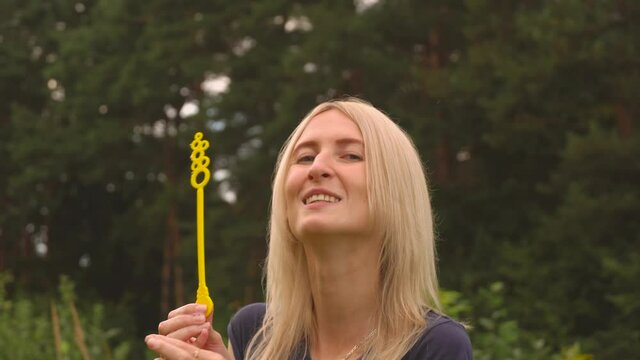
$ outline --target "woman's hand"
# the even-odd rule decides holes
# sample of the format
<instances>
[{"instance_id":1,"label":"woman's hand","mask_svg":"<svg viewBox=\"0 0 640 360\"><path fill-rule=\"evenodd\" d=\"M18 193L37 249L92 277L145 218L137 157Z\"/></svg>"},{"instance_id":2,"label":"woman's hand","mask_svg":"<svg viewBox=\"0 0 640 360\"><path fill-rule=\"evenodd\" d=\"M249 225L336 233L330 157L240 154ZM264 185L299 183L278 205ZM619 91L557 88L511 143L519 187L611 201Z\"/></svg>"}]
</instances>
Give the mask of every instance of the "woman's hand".
<instances>
[{"instance_id":1,"label":"woman's hand","mask_svg":"<svg viewBox=\"0 0 640 360\"><path fill-rule=\"evenodd\" d=\"M205 353L211 353L221 357L205 357L208 359L233 359L227 350L219 333L214 330L211 325L213 313L209 317L205 317L206 306L201 304L187 304L170 312L167 319L159 324L158 329L158 335L149 335L145 340L149 348L161 354L166 351L173 356L163 356L169 359L188 359L193 358L194 353L202 358ZM207 350L202 352L195 352L196 349ZM182 345L175 345L178 343Z\"/></svg>"},{"instance_id":2,"label":"woman's hand","mask_svg":"<svg viewBox=\"0 0 640 360\"><path fill-rule=\"evenodd\" d=\"M151 334L144 338L148 348L156 352L165 360L189 360L193 359L202 360L230 360L234 359L225 351L221 354L216 352L204 350L180 340L175 339L167 336Z\"/></svg>"}]
</instances>

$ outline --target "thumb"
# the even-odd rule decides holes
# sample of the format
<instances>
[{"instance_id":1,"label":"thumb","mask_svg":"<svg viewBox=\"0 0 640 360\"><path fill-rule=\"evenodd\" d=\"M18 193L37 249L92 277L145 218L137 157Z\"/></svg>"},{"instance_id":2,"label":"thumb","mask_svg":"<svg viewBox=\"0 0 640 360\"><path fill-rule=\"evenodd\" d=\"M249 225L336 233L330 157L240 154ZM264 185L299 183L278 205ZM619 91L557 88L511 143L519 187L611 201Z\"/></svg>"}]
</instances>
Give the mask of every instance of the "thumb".
<instances>
[{"instance_id":1,"label":"thumb","mask_svg":"<svg viewBox=\"0 0 640 360\"><path fill-rule=\"evenodd\" d=\"M203 328L198 335L193 343L193 345L199 348L207 348L207 350L210 344L211 346L210 335L212 331L213 330L209 327L207 328Z\"/></svg>"},{"instance_id":2,"label":"thumb","mask_svg":"<svg viewBox=\"0 0 640 360\"><path fill-rule=\"evenodd\" d=\"M194 343L194 345L200 348L211 351L221 354L227 354L227 349L220 334L212 328L211 328L201 330L201 332Z\"/></svg>"},{"instance_id":3,"label":"thumb","mask_svg":"<svg viewBox=\"0 0 640 360\"><path fill-rule=\"evenodd\" d=\"M213 335L214 330L213 329L213 318L214 312L212 311L206 318L204 326L205 326L200 332L193 344L199 348L206 348L210 350L211 346L215 343L216 339ZM222 342L221 336L220 338L219 342Z\"/></svg>"}]
</instances>

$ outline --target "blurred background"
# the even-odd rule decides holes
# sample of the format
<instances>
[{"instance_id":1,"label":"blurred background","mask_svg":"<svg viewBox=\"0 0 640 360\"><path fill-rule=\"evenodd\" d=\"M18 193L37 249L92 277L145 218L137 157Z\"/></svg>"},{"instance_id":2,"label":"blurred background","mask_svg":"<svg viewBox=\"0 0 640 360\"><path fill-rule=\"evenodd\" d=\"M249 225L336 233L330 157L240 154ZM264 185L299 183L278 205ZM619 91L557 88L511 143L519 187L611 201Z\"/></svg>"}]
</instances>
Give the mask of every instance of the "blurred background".
<instances>
[{"instance_id":1,"label":"blurred background","mask_svg":"<svg viewBox=\"0 0 640 360\"><path fill-rule=\"evenodd\" d=\"M297 122L318 102L344 95L360 96L382 109L413 136L428 171L437 224L439 268L443 301L449 314L469 324L476 359L640 359L640 136L637 123L640 105L640 2L629 0L547 0L513 1L463 0L248 1L0 0L0 359L129 359L150 357L142 340L171 309L196 298L195 192L190 186L189 144L197 130L212 142L213 180L205 190L207 281L216 305L216 327L224 333L229 318L242 305L262 299L261 277L272 172L278 149Z\"/></svg>"}]
</instances>

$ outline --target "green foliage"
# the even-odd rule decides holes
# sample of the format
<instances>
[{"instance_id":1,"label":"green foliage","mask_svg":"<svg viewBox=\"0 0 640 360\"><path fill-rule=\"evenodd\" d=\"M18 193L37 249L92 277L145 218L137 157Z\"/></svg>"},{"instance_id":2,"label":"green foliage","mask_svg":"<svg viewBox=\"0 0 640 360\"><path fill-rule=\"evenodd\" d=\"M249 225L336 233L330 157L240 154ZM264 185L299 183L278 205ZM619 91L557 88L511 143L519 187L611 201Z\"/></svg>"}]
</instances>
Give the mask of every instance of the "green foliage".
<instances>
[{"instance_id":1,"label":"green foliage","mask_svg":"<svg viewBox=\"0 0 640 360\"><path fill-rule=\"evenodd\" d=\"M549 358L550 349L545 343L544 339L536 338L523 329L510 314L505 301L504 290L504 283L496 282L485 288L481 288L475 300L478 307L474 313L474 327L471 333L474 350L474 357L481 360L486 359L545 359Z\"/></svg>"},{"instance_id":2,"label":"green foliage","mask_svg":"<svg viewBox=\"0 0 640 360\"><path fill-rule=\"evenodd\" d=\"M58 296L36 298L21 296L8 297L7 287L13 282L12 274L0 272L0 343L10 345L0 347L0 359L83 359L82 353L83 348L91 359L129 359L133 354L131 341L123 339L120 328L109 326L104 304L81 301L79 312L75 304L77 295L74 289L75 285L66 277L61 276ZM79 323L74 320L74 311L78 315ZM79 340L79 331L83 334L83 342Z\"/></svg>"},{"instance_id":3,"label":"green foliage","mask_svg":"<svg viewBox=\"0 0 640 360\"><path fill-rule=\"evenodd\" d=\"M637 287L631 285L640 274L633 262L639 255L640 227L634 219L640 211L640 195L636 185L640 175L640 165L636 157L640 152L638 138L622 139L613 131L594 124L585 134L572 134L563 155L562 168L555 173L549 186L540 189L545 193L555 193L561 201L552 212L540 216L540 227L532 233L530 242L524 243L520 249L512 249L516 268L525 269L535 266L537 271L526 274L512 274L516 277L527 276L529 286L518 289L517 316L534 327L551 326L558 332L556 340L565 341L576 340L587 333L585 329L595 330L583 343L586 349L605 358L627 358L640 351L638 330L640 316ZM615 340L616 336L622 336L630 341L607 347L596 345ZM548 259L535 265L535 259ZM537 298L532 305L527 299Z\"/></svg>"},{"instance_id":4,"label":"green foliage","mask_svg":"<svg viewBox=\"0 0 640 360\"><path fill-rule=\"evenodd\" d=\"M500 359L511 360L525 359L584 360L594 359L592 355L584 354L580 351L580 344L576 343L568 347L564 347L559 354L552 354L552 350L543 338L538 337L522 328L509 312L505 302L505 285L501 282L494 282L485 288L481 288L478 294L473 300L477 303L472 306L469 301L464 299L459 292L447 290L441 291L441 300L446 314L456 319L461 319L466 321L468 331L470 335L473 347L474 359L485 360Z\"/></svg>"},{"instance_id":5,"label":"green foliage","mask_svg":"<svg viewBox=\"0 0 640 360\"><path fill-rule=\"evenodd\" d=\"M586 354L581 353L580 345L576 343L572 346L563 348L561 354L553 356L552 360L592 360L596 358L592 355Z\"/></svg>"}]
</instances>

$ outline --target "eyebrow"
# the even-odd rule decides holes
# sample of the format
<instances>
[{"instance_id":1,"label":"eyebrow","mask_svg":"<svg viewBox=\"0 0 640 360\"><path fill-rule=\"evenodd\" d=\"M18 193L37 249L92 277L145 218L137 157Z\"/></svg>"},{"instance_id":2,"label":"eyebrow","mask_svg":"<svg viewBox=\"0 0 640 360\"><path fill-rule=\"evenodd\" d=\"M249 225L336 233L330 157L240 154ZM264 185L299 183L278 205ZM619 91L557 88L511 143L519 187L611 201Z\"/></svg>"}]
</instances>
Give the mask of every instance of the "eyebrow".
<instances>
[{"instance_id":1,"label":"eyebrow","mask_svg":"<svg viewBox=\"0 0 640 360\"><path fill-rule=\"evenodd\" d=\"M364 145L363 141L355 138L341 138L335 141L339 146L344 146L352 144L356 144L364 146ZM300 149L301 148L308 147L312 147L316 145L317 145L317 141L313 140L310 140L299 143L294 147L293 152L294 153Z\"/></svg>"}]
</instances>

